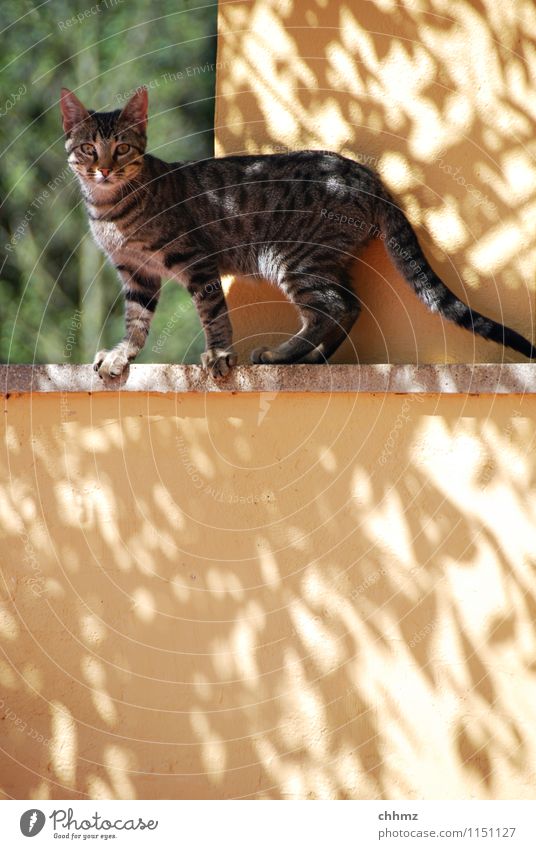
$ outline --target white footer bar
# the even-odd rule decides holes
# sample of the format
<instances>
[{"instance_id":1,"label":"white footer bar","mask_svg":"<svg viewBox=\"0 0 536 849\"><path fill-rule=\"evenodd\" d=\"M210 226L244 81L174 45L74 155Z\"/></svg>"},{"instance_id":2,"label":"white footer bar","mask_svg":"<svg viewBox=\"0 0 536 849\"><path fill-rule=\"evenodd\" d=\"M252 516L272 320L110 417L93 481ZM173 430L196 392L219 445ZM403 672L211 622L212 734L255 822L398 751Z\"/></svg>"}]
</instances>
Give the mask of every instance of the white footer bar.
<instances>
[{"instance_id":1,"label":"white footer bar","mask_svg":"<svg viewBox=\"0 0 536 849\"><path fill-rule=\"evenodd\" d=\"M493 847L497 849L531 849L536 846L536 801L174 801L37 801L34 807L29 801L10 801L0 803L2 829L1 844L7 847L30 846L41 847L70 845L187 847L193 849L282 849L295 846L310 849L367 849L372 846L423 849L434 847ZM35 836L35 844L28 842Z\"/></svg>"}]
</instances>

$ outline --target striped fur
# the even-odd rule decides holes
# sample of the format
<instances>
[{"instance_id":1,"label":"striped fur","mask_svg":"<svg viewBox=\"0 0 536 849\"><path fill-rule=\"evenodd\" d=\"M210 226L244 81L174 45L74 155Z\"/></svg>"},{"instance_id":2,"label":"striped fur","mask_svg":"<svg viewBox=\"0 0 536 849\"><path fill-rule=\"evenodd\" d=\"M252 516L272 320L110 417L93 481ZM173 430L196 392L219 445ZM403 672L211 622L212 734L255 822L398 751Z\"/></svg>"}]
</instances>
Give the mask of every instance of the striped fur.
<instances>
[{"instance_id":1,"label":"striped fur","mask_svg":"<svg viewBox=\"0 0 536 849\"><path fill-rule=\"evenodd\" d=\"M313 151L257 156L233 156L196 162L166 163L146 153L147 92L141 88L120 112L103 113L88 111L70 91L62 91L62 110L69 163L79 178L93 235L118 270L125 293L126 332L122 341L111 352L99 352L94 365L102 377L118 377L144 346L158 301L161 278L173 277L185 286L193 297L205 333L206 349L201 361L214 375L223 376L237 360L232 345L232 331L220 278L225 273L264 277L280 287L301 313L302 326L297 334L277 347L257 349L250 356L254 363L325 363L345 338L359 314L360 304L350 284L351 267L360 250L373 238L383 239L394 263L420 299L432 310L463 328L534 358L536 351L530 342L512 330L472 310L451 292L430 267L409 222L374 171L336 153Z\"/></svg>"}]
</instances>

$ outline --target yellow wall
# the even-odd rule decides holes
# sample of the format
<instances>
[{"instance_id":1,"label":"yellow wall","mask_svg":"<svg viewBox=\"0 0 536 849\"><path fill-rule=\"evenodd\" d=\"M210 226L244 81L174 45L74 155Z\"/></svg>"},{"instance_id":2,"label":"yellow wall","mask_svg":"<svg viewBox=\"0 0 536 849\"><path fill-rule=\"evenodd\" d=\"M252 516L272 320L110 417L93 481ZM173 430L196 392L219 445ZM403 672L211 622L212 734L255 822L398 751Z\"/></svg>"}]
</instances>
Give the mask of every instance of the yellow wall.
<instances>
[{"instance_id":1,"label":"yellow wall","mask_svg":"<svg viewBox=\"0 0 536 849\"><path fill-rule=\"evenodd\" d=\"M475 308L510 325L528 337L536 338L532 317L536 272L536 178L534 124L536 117L536 7L527 0L468 2L464 0L385 0L374 2L318 0L243 0L220 4L216 129L218 153L273 152L310 147L335 150L377 168L414 223L431 264L453 290ZM479 340L429 314L392 267L380 242L366 250L356 268L355 282L365 307L351 338L332 359L337 362L453 362L521 360L520 356ZM242 359L259 343L258 333L279 341L296 327L295 313L270 286L256 287L242 283L231 286L229 301ZM260 298L269 302L261 307L247 306Z\"/></svg>"},{"instance_id":2,"label":"yellow wall","mask_svg":"<svg viewBox=\"0 0 536 849\"><path fill-rule=\"evenodd\" d=\"M536 397L266 393L149 395L112 394L14 395L7 402L5 450L1 454L0 788L7 796L135 798L536 798L535 474ZM373 161L408 210L436 268L459 294L528 335L536 256L532 243L536 221L533 125L535 8L529 3L348 3L259 1L221 4L217 128L218 153L325 146ZM362 361L500 360L502 352L432 318L398 279L378 245L368 250L356 272L366 312L338 358L351 360L353 343ZM250 337L291 328L294 314L282 304L249 307L258 296L277 301L276 291L232 283L229 298L242 355L260 341ZM471 183L487 200L478 204L466 184Z\"/></svg>"},{"instance_id":3,"label":"yellow wall","mask_svg":"<svg viewBox=\"0 0 536 849\"><path fill-rule=\"evenodd\" d=\"M0 633L1 728L0 788L14 797L235 797L534 798L536 766L535 473L536 399L511 396L498 397L267 394L145 395L14 395L7 401L7 428L0 473L1 584Z\"/></svg>"}]
</instances>

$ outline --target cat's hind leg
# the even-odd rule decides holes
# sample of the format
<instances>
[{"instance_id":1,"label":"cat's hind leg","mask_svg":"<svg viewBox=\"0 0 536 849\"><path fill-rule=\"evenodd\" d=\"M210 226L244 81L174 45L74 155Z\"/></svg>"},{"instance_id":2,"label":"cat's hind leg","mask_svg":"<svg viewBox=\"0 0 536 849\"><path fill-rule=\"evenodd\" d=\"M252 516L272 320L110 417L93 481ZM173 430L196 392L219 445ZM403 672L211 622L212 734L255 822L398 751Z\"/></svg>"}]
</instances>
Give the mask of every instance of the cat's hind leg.
<instances>
[{"instance_id":1,"label":"cat's hind leg","mask_svg":"<svg viewBox=\"0 0 536 849\"><path fill-rule=\"evenodd\" d=\"M298 362L302 363L315 364L326 363L344 341L348 335L352 327L360 314L361 308L357 297L353 295L353 300L349 299L347 312L344 318L342 318L338 324L329 329L323 341L307 354Z\"/></svg>"},{"instance_id":2,"label":"cat's hind leg","mask_svg":"<svg viewBox=\"0 0 536 849\"><path fill-rule=\"evenodd\" d=\"M295 280L284 289L301 314L302 326L299 332L276 348L257 348L250 354L251 362L259 364L323 363L327 361L344 340L359 315L360 307L358 299L348 286L332 280L328 280L316 276L306 282Z\"/></svg>"}]
</instances>

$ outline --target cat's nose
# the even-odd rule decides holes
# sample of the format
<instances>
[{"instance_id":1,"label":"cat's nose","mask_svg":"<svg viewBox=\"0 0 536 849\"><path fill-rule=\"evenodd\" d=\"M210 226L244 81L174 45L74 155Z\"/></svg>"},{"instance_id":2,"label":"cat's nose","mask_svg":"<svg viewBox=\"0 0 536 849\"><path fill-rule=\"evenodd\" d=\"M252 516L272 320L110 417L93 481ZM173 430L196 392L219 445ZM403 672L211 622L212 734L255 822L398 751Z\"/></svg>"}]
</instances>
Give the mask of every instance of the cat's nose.
<instances>
[{"instance_id":1,"label":"cat's nose","mask_svg":"<svg viewBox=\"0 0 536 849\"><path fill-rule=\"evenodd\" d=\"M104 177L108 177L111 172L111 169L109 168L99 167L99 171Z\"/></svg>"}]
</instances>

